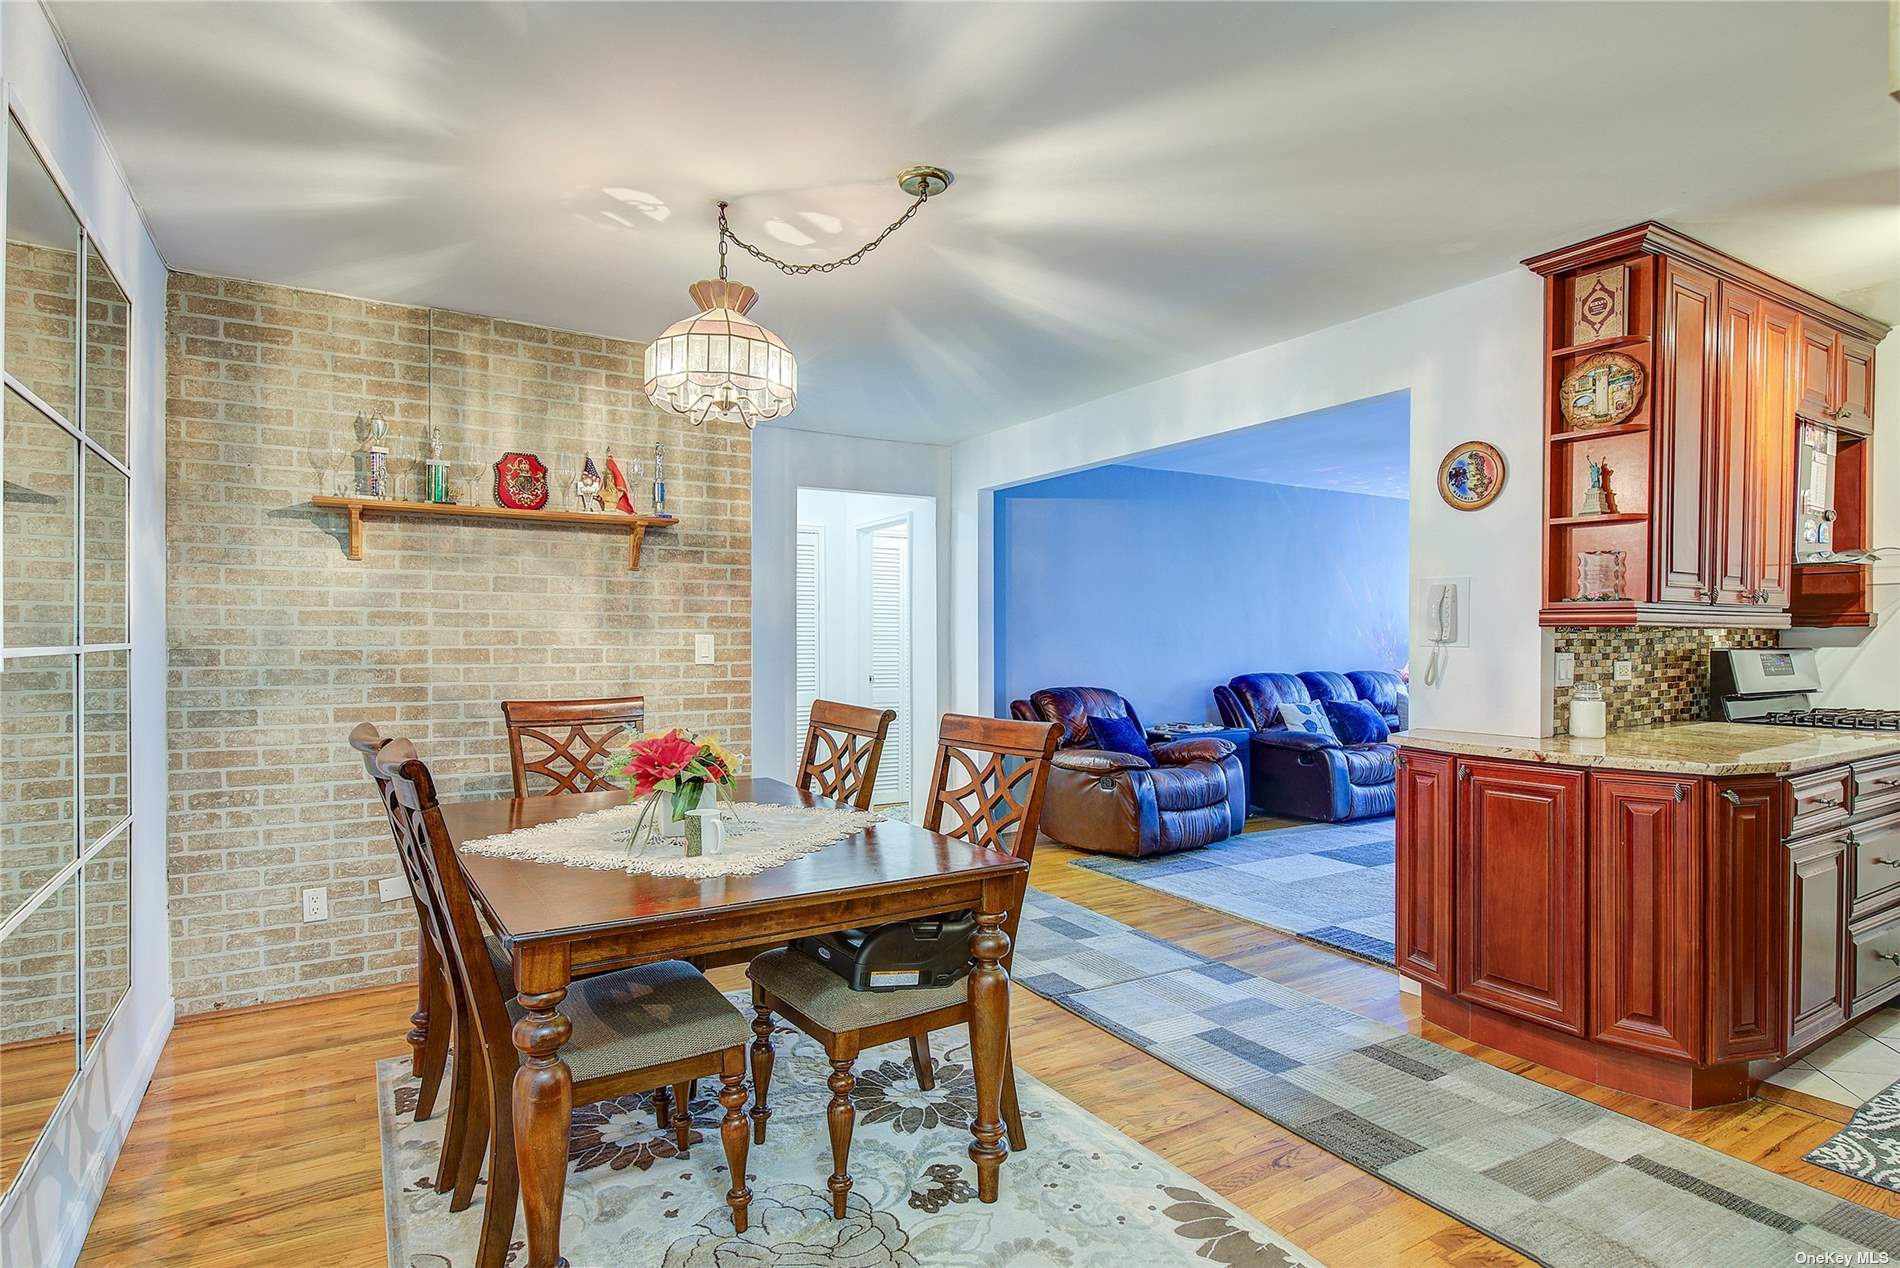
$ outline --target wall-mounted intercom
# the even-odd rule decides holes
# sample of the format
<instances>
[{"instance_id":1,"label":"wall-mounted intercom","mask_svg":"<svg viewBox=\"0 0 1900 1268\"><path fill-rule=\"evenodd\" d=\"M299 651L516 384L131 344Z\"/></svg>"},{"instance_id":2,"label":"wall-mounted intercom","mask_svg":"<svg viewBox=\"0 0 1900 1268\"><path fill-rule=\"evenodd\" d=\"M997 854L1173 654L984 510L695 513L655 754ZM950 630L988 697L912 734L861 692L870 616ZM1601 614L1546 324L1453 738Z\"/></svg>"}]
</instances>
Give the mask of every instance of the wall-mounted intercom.
<instances>
[{"instance_id":1,"label":"wall-mounted intercom","mask_svg":"<svg viewBox=\"0 0 1900 1268\"><path fill-rule=\"evenodd\" d=\"M1423 583L1421 601L1417 610L1422 640L1431 648L1423 679L1427 686L1436 686L1442 676L1446 648L1469 646L1469 619L1468 602L1470 578L1432 578Z\"/></svg>"}]
</instances>

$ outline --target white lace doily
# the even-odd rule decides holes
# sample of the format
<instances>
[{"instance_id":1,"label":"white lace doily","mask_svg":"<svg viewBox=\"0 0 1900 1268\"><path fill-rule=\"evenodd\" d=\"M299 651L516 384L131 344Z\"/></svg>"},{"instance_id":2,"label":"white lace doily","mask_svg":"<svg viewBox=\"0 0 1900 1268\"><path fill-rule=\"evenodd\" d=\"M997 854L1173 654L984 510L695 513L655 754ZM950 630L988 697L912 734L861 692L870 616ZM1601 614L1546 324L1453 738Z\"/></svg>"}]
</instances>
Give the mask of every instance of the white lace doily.
<instances>
[{"instance_id":1,"label":"white lace doily","mask_svg":"<svg viewBox=\"0 0 1900 1268\"><path fill-rule=\"evenodd\" d=\"M636 849L630 839L644 807L636 802L464 843L460 848L470 854L665 877L696 878L757 874L835 843L882 820L872 812L758 803L722 803L722 810L737 810L725 816L724 842L720 853L687 858L683 839L645 839Z\"/></svg>"}]
</instances>

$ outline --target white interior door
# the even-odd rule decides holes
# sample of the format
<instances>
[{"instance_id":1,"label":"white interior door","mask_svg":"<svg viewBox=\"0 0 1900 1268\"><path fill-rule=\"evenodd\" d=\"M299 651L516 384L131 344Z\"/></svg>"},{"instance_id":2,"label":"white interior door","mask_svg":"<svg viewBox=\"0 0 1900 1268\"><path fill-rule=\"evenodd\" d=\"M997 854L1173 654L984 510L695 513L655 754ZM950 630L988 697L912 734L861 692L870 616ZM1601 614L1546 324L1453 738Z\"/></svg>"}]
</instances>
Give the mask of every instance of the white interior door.
<instances>
[{"instance_id":1,"label":"white interior door","mask_svg":"<svg viewBox=\"0 0 1900 1268\"><path fill-rule=\"evenodd\" d=\"M870 706L897 712L887 737L874 794L874 804L909 803L911 796L911 716L913 709L911 686L911 568L909 523L901 521L864 530L864 558L865 610L868 616L866 655Z\"/></svg>"},{"instance_id":2,"label":"white interior door","mask_svg":"<svg viewBox=\"0 0 1900 1268\"><path fill-rule=\"evenodd\" d=\"M800 525L797 530L795 576L795 648L796 728L793 739L794 763L801 762L812 704L821 694L823 640L822 635L822 584L823 530L815 526Z\"/></svg>"}]
</instances>

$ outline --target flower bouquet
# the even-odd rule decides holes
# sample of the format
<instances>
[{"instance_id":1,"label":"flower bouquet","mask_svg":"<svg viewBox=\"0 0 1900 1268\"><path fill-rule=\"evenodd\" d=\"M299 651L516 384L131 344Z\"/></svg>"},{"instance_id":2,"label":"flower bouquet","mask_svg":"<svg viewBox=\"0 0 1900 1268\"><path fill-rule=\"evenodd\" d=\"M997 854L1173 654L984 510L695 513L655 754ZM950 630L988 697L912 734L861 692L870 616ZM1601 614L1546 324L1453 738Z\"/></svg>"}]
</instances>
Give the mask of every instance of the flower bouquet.
<instances>
[{"instance_id":1,"label":"flower bouquet","mask_svg":"<svg viewBox=\"0 0 1900 1268\"><path fill-rule=\"evenodd\" d=\"M648 733L631 740L625 752L608 764L607 775L624 780L634 798L646 798L647 804L632 834L636 846L649 829L654 836L674 838L686 835L686 817L690 812L716 804L716 788L731 789L742 759L715 737L691 737L674 728Z\"/></svg>"}]
</instances>

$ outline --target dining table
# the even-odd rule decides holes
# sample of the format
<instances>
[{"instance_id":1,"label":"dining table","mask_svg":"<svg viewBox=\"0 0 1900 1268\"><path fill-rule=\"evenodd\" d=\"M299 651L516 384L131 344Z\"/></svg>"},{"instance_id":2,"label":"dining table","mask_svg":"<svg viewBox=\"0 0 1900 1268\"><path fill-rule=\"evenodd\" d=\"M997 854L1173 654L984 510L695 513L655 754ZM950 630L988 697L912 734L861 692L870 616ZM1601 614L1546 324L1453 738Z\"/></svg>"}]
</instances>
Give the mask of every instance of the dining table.
<instances>
[{"instance_id":1,"label":"dining table","mask_svg":"<svg viewBox=\"0 0 1900 1268\"><path fill-rule=\"evenodd\" d=\"M552 796L443 802L442 813L475 901L494 932L509 945L520 1016L511 1033L521 1058L512 1085L512 1114L529 1268L564 1266L559 1240L572 1110L572 1077L560 1053L572 1030L559 1008L575 976L666 960L688 959L704 968L739 962L798 937L961 910L976 912L968 987L971 1057L977 1104L968 1153L977 1171L979 1201L995 1202L1007 1149L1001 1111L1002 1081L1008 1054L1010 915L1021 911L1029 865L1008 852L949 837L897 819L883 819L830 845L753 875L686 878L584 868L462 851L459 845L627 803L625 790ZM772 778L739 778L729 792L737 802L830 807L835 804Z\"/></svg>"}]
</instances>

